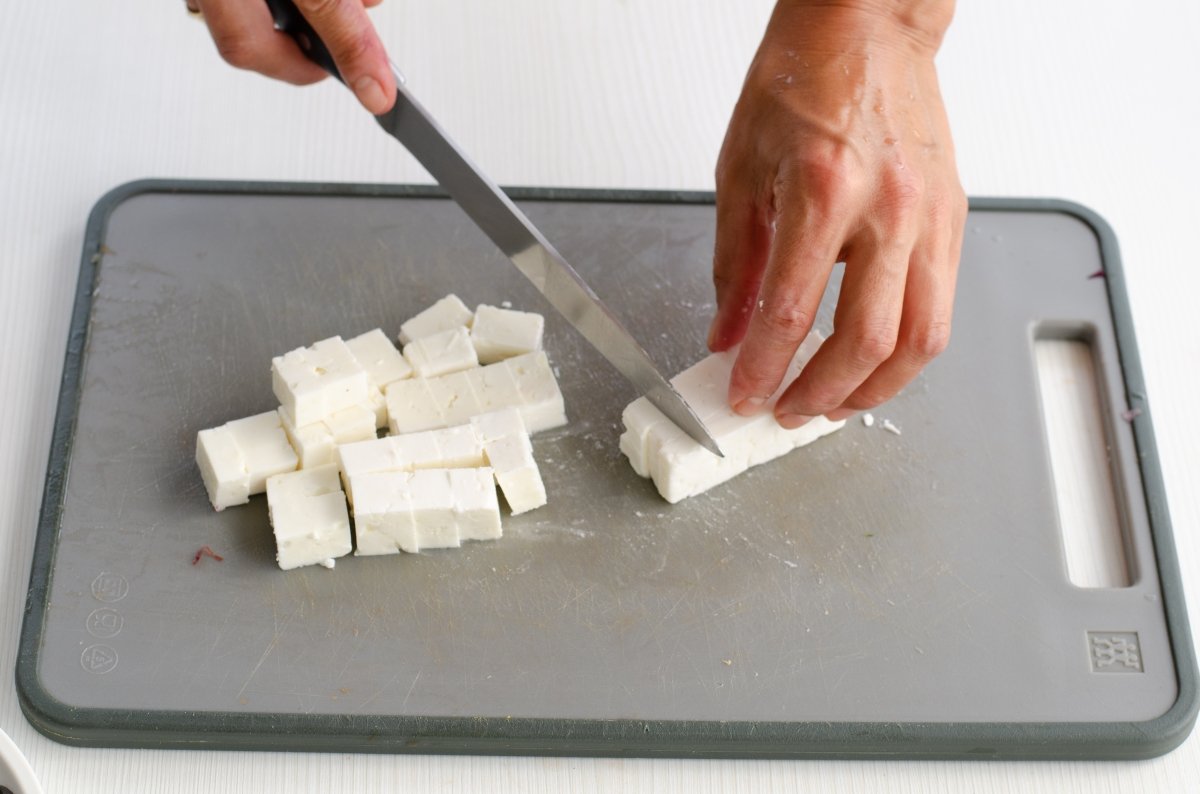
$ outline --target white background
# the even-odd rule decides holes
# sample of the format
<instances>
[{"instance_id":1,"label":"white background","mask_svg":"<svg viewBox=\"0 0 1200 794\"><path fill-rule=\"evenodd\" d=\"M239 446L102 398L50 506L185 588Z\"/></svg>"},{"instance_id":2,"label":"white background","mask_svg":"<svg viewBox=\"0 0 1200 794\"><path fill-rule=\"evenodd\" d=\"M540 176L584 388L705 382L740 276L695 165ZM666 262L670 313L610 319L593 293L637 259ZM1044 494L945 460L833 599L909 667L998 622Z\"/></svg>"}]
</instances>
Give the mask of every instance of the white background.
<instances>
[{"instance_id":1,"label":"white background","mask_svg":"<svg viewBox=\"0 0 1200 794\"><path fill-rule=\"evenodd\" d=\"M223 66L200 24L186 17L182 0L6 2L0 37L0 544L0 725L25 751L48 792L223 792L437 790L539 791L666 790L753 792L835 788L840 791L1008 791L1101 792L1184 791L1200 780L1200 736L1162 759L1137 763L746 762L372 756L76 749L53 743L35 732L22 717L11 681L84 223L93 202L114 185L145 176L379 182L428 181L421 169L332 83L301 91ZM1191 614L1200 614L1200 551L1195 535L1200 513L1194 482L1200 467L1200 430L1196 410L1200 337L1194 326L1200 279L1197 251L1200 114L1200 5L1182 0L1145 4L1112 1L992 2L962 2L938 62L965 185L971 195L1064 197L1084 203L1108 218L1120 241ZM391 0L374 15L384 39L417 93L499 183L512 185L708 189L724 125L772 4L763 0Z\"/></svg>"}]
</instances>

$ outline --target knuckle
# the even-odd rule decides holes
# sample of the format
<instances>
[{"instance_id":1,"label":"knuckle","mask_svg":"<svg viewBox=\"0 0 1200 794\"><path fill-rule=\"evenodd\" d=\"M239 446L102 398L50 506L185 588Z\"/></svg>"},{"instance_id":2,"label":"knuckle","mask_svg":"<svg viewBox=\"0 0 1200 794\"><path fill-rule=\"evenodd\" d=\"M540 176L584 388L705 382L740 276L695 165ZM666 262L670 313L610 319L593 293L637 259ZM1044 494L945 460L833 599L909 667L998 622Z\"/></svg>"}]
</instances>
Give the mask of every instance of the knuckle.
<instances>
[{"instance_id":1,"label":"knuckle","mask_svg":"<svg viewBox=\"0 0 1200 794\"><path fill-rule=\"evenodd\" d=\"M927 200L924 178L913 169L903 169L894 166L888 170L882 178L876 201L878 212L893 225L901 225L919 211L919 207Z\"/></svg>"},{"instance_id":2,"label":"knuckle","mask_svg":"<svg viewBox=\"0 0 1200 794\"><path fill-rule=\"evenodd\" d=\"M814 319L812 314L795 300L764 298L760 308L760 318L769 335L783 339L796 340L806 335L811 327Z\"/></svg>"},{"instance_id":3,"label":"knuckle","mask_svg":"<svg viewBox=\"0 0 1200 794\"><path fill-rule=\"evenodd\" d=\"M861 186L862 178L857 159L848 147L840 144L805 150L797 155L794 171L782 173L776 184L777 194L785 195L789 192L802 191L808 200L819 206L834 210L842 208Z\"/></svg>"},{"instance_id":4,"label":"knuckle","mask_svg":"<svg viewBox=\"0 0 1200 794\"><path fill-rule=\"evenodd\" d=\"M868 387L864 387L850 395L844 402L845 406L854 410L859 411L865 410L877 407L890 399L893 395L884 393Z\"/></svg>"},{"instance_id":5,"label":"knuckle","mask_svg":"<svg viewBox=\"0 0 1200 794\"><path fill-rule=\"evenodd\" d=\"M946 321L931 321L917 325L905 340L905 346L913 357L920 361L926 362L935 358L945 351L949 344L951 333L951 324Z\"/></svg>"},{"instance_id":6,"label":"knuckle","mask_svg":"<svg viewBox=\"0 0 1200 794\"><path fill-rule=\"evenodd\" d=\"M213 37L218 53L222 59L232 66L242 69L252 69L256 66L258 59L258 49L252 37L246 35L241 31L228 31L214 32Z\"/></svg>"},{"instance_id":7,"label":"knuckle","mask_svg":"<svg viewBox=\"0 0 1200 794\"><path fill-rule=\"evenodd\" d=\"M852 363L861 367L874 367L888 359L895 350L897 343L897 330L889 324L881 322L873 322L865 324L853 332L849 341L849 358Z\"/></svg>"}]
</instances>

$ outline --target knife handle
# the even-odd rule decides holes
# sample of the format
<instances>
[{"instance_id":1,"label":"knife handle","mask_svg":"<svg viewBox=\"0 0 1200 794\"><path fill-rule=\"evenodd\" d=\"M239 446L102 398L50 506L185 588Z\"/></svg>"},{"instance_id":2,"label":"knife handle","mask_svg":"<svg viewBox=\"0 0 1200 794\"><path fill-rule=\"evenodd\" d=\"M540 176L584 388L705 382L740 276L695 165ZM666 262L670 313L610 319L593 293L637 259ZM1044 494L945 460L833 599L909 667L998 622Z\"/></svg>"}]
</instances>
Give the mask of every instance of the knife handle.
<instances>
[{"instance_id":1,"label":"knife handle","mask_svg":"<svg viewBox=\"0 0 1200 794\"><path fill-rule=\"evenodd\" d=\"M330 52L313 27L303 15L292 0L266 0L274 21L276 29L290 36L296 43L305 56L343 83L344 81Z\"/></svg>"}]
</instances>

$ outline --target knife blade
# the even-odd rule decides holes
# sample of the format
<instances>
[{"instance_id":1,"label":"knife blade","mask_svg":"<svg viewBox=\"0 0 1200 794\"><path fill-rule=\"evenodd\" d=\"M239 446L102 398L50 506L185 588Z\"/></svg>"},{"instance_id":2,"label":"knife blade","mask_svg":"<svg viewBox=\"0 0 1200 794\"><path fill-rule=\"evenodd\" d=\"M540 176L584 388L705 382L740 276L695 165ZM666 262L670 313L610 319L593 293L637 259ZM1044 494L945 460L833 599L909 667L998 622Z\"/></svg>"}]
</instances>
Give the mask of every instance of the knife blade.
<instances>
[{"instance_id":1,"label":"knife blade","mask_svg":"<svg viewBox=\"0 0 1200 794\"><path fill-rule=\"evenodd\" d=\"M704 424L651 359L647 352L546 238L500 188L478 168L413 95L402 73L392 64L397 84L396 102L391 112L375 117L382 128L402 143L474 222L537 288L552 306L643 395L684 432L715 455L724 456ZM268 0L277 29L291 36L308 57L341 81L341 77L328 49L291 0Z\"/></svg>"}]
</instances>

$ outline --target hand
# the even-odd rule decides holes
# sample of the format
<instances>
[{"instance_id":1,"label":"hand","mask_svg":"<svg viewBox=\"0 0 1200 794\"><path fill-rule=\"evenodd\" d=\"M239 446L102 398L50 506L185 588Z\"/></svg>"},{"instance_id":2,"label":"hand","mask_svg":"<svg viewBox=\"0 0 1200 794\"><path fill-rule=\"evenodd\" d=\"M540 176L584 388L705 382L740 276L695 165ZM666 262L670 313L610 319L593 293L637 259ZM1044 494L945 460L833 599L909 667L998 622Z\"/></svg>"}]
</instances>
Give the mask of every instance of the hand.
<instances>
[{"instance_id":1,"label":"hand","mask_svg":"<svg viewBox=\"0 0 1200 794\"><path fill-rule=\"evenodd\" d=\"M324 70L307 59L290 37L276 30L269 9L264 0L187 0L188 9L201 13L222 58L235 67L250 70L297 85L316 83L328 75ZM387 112L394 104L396 86L384 48L366 12L366 8L378 6L383 0L296 0L297 6L329 49L345 82L366 109L377 115Z\"/></svg>"},{"instance_id":2,"label":"hand","mask_svg":"<svg viewBox=\"0 0 1200 794\"><path fill-rule=\"evenodd\" d=\"M956 276L967 203L957 175L951 138L932 60L953 10L953 0L847 3L835 8L818 2L783 0L777 5L733 113L717 166L717 223L714 265L717 311L709 336L709 347L716 352L743 342L728 387L730 404L739 414L754 414L778 388L801 341L808 334L834 264L847 263L831 336L780 398L774 412L783 427L798 427L819 414L837 420L887 401L916 376L948 344Z\"/></svg>"}]
</instances>

